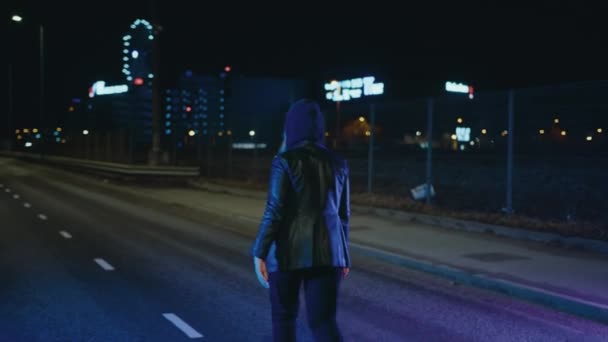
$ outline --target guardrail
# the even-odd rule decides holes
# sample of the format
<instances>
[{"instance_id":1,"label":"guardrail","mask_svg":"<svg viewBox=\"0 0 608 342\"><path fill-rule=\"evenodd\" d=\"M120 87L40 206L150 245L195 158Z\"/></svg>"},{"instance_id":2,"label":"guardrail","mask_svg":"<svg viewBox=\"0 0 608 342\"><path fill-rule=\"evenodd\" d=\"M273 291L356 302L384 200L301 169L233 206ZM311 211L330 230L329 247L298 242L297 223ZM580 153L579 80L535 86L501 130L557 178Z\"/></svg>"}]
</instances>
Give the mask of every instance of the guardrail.
<instances>
[{"instance_id":1,"label":"guardrail","mask_svg":"<svg viewBox=\"0 0 608 342\"><path fill-rule=\"evenodd\" d=\"M0 156L9 157L33 162L53 165L86 172L99 174L110 177L135 178L192 178L199 177L200 173L199 167L154 166L122 164L81 159L65 157L45 155L43 158L38 154L18 152L0 152Z\"/></svg>"}]
</instances>

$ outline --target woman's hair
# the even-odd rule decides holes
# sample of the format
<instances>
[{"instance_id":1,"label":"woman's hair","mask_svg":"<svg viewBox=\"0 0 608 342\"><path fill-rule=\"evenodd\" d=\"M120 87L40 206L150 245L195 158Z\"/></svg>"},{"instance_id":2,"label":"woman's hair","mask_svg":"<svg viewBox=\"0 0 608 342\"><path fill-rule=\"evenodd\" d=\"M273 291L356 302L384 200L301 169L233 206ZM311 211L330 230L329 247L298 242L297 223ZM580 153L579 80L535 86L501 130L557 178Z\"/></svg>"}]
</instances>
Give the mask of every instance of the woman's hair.
<instances>
[{"instance_id":1,"label":"woman's hair","mask_svg":"<svg viewBox=\"0 0 608 342\"><path fill-rule=\"evenodd\" d=\"M288 149L297 144L304 141L308 141L320 144L324 144L325 128L325 124L323 115L317 102L310 99L301 99L293 104L288 111L285 118L284 132L286 136L286 148Z\"/></svg>"}]
</instances>

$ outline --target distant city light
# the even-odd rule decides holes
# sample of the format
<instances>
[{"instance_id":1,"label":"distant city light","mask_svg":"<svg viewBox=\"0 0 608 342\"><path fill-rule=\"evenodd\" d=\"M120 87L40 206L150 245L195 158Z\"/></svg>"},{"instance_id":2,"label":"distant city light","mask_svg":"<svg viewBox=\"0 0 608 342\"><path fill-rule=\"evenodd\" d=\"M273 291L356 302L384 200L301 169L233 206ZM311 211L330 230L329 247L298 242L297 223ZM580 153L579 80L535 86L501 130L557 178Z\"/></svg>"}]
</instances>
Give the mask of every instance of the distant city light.
<instances>
[{"instance_id":1,"label":"distant city light","mask_svg":"<svg viewBox=\"0 0 608 342\"><path fill-rule=\"evenodd\" d=\"M61 138L57 137L56 140L57 143L61 142Z\"/></svg>"},{"instance_id":2,"label":"distant city light","mask_svg":"<svg viewBox=\"0 0 608 342\"><path fill-rule=\"evenodd\" d=\"M138 77L139 78L135 78L133 82L135 85L140 86L144 84L144 80L142 78Z\"/></svg>"},{"instance_id":3,"label":"distant city light","mask_svg":"<svg viewBox=\"0 0 608 342\"><path fill-rule=\"evenodd\" d=\"M365 122L365 118L362 116L360 117L359 118L360 123L361 122Z\"/></svg>"},{"instance_id":4,"label":"distant city light","mask_svg":"<svg viewBox=\"0 0 608 342\"><path fill-rule=\"evenodd\" d=\"M463 119L459 117L457 120L457 123L461 124L462 122L463 124Z\"/></svg>"},{"instance_id":5,"label":"distant city light","mask_svg":"<svg viewBox=\"0 0 608 342\"><path fill-rule=\"evenodd\" d=\"M29 129L28 128L24 128L23 131L23 133L29 133Z\"/></svg>"},{"instance_id":6,"label":"distant city light","mask_svg":"<svg viewBox=\"0 0 608 342\"><path fill-rule=\"evenodd\" d=\"M501 133L501 137L502 136L504 137L508 135L508 131L507 130L503 130Z\"/></svg>"},{"instance_id":7,"label":"distant city light","mask_svg":"<svg viewBox=\"0 0 608 342\"><path fill-rule=\"evenodd\" d=\"M223 132L221 131L219 131L218 134L218 136L222 137L223 136Z\"/></svg>"},{"instance_id":8,"label":"distant city light","mask_svg":"<svg viewBox=\"0 0 608 342\"><path fill-rule=\"evenodd\" d=\"M149 35L148 38L149 40L153 40L154 38L154 36L153 35Z\"/></svg>"},{"instance_id":9,"label":"distant city light","mask_svg":"<svg viewBox=\"0 0 608 342\"><path fill-rule=\"evenodd\" d=\"M471 140L470 143L471 146L474 146L475 144L475 142Z\"/></svg>"},{"instance_id":10,"label":"distant city light","mask_svg":"<svg viewBox=\"0 0 608 342\"><path fill-rule=\"evenodd\" d=\"M467 127L456 127L456 136L458 141L463 142L468 142L472 139L470 139L471 128Z\"/></svg>"},{"instance_id":11,"label":"distant city light","mask_svg":"<svg viewBox=\"0 0 608 342\"><path fill-rule=\"evenodd\" d=\"M82 131L83 136L84 135L88 135L89 133L89 131L85 129L85 130Z\"/></svg>"},{"instance_id":12,"label":"distant city light","mask_svg":"<svg viewBox=\"0 0 608 342\"><path fill-rule=\"evenodd\" d=\"M232 131L230 130L228 130L227 133L227 135L232 135Z\"/></svg>"},{"instance_id":13,"label":"distant city light","mask_svg":"<svg viewBox=\"0 0 608 342\"><path fill-rule=\"evenodd\" d=\"M106 86L105 81L97 81L90 87L89 92L89 97L92 98L97 95L107 95L123 93L128 92L128 86L124 85Z\"/></svg>"},{"instance_id":14,"label":"distant city light","mask_svg":"<svg viewBox=\"0 0 608 342\"><path fill-rule=\"evenodd\" d=\"M28 148L32 146L32 143L30 142L26 142L25 145L25 147L29 147Z\"/></svg>"},{"instance_id":15,"label":"distant city light","mask_svg":"<svg viewBox=\"0 0 608 342\"><path fill-rule=\"evenodd\" d=\"M58 132L62 132L62 128L61 127L57 127L56 130Z\"/></svg>"},{"instance_id":16,"label":"distant city light","mask_svg":"<svg viewBox=\"0 0 608 342\"><path fill-rule=\"evenodd\" d=\"M21 16L17 15L13 15L11 18L12 21L16 22L20 22L24 19Z\"/></svg>"},{"instance_id":17,"label":"distant city light","mask_svg":"<svg viewBox=\"0 0 608 342\"><path fill-rule=\"evenodd\" d=\"M554 121L555 124L558 124L560 122L559 118L555 118Z\"/></svg>"},{"instance_id":18,"label":"distant city light","mask_svg":"<svg viewBox=\"0 0 608 342\"><path fill-rule=\"evenodd\" d=\"M137 50L133 50L131 53L131 57L134 59L137 59L139 56L139 52Z\"/></svg>"},{"instance_id":19,"label":"distant city light","mask_svg":"<svg viewBox=\"0 0 608 342\"><path fill-rule=\"evenodd\" d=\"M488 134L487 133L487 129L483 128L485 129L482 129L481 133L484 135Z\"/></svg>"},{"instance_id":20,"label":"distant city light","mask_svg":"<svg viewBox=\"0 0 608 342\"><path fill-rule=\"evenodd\" d=\"M564 136L568 135L567 134L567 133L564 129L562 132L561 130L561 135Z\"/></svg>"},{"instance_id":21,"label":"distant city light","mask_svg":"<svg viewBox=\"0 0 608 342\"><path fill-rule=\"evenodd\" d=\"M254 130L250 130L249 132L249 136L252 137L254 137L256 133Z\"/></svg>"},{"instance_id":22,"label":"distant city light","mask_svg":"<svg viewBox=\"0 0 608 342\"><path fill-rule=\"evenodd\" d=\"M186 106L186 112L191 112L192 109L191 106Z\"/></svg>"},{"instance_id":23,"label":"distant city light","mask_svg":"<svg viewBox=\"0 0 608 342\"><path fill-rule=\"evenodd\" d=\"M263 143L256 144L252 143L233 143L232 146L233 149L245 149L249 150L254 149L263 149L267 148L267 144Z\"/></svg>"},{"instance_id":24,"label":"distant city light","mask_svg":"<svg viewBox=\"0 0 608 342\"><path fill-rule=\"evenodd\" d=\"M541 135L545 134L545 130L544 129L540 129L539 132L540 136Z\"/></svg>"},{"instance_id":25,"label":"distant city light","mask_svg":"<svg viewBox=\"0 0 608 342\"><path fill-rule=\"evenodd\" d=\"M62 139L61 142L63 144L67 143L66 142L66 139Z\"/></svg>"},{"instance_id":26,"label":"distant city light","mask_svg":"<svg viewBox=\"0 0 608 342\"><path fill-rule=\"evenodd\" d=\"M15 131L16 134L19 134L20 132L19 128L18 130L17 128Z\"/></svg>"},{"instance_id":27,"label":"distant city light","mask_svg":"<svg viewBox=\"0 0 608 342\"><path fill-rule=\"evenodd\" d=\"M452 134L451 137L451 139L455 141L456 139L457 141L457 135L456 134Z\"/></svg>"},{"instance_id":28,"label":"distant city light","mask_svg":"<svg viewBox=\"0 0 608 342\"><path fill-rule=\"evenodd\" d=\"M593 137L591 136L587 136L586 139L588 141L592 141Z\"/></svg>"},{"instance_id":29,"label":"distant city light","mask_svg":"<svg viewBox=\"0 0 608 342\"><path fill-rule=\"evenodd\" d=\"M191 137L195 135L197 133L193 130L189 130L188 135Z\"/></svg>"},{"instance_id":30,"label":"distant city light","mask_svg":"<svg viewBox=\"0 0 608 342\"><path fill-rule=\"evenodd\" d=\"M21 140L23 138L22 135L18 135L17 138L17 140Z\"/></svg>"},{"instance_id":31,"label":"distant city light","mask_svg":"<svg viewBox=\"0 0 608 342\"><path fill-rule=\"evenodd\" d=\"M148 74L148 78L154 78L154 74L150 73Z\"/></svg>"},{"instance_id":32,"label":"distant city light","mask_svg":"<svg viewBox=\"0 0 608 342\"><path fill-rule=\"evenodd\" d=\"M416 136L421 136L422 133L420 131L416 131Z\"/></svg>"},{"instance_id":33,"label":"distant city light","mask_svg":"<svg viewBox=\"0 0 608 342\"><path fill-rule=\"evenodd\" d=\"M603 130L602 128L597 128L596 132L600 134L604 131Z\"/></svg>"},{"instance_id":34,"label":"distant city light","mask_svg":"<svg viewBox=\"0 0 608 342\"><path fill-rule=\"evenodd\" d=\"M328 137L329 136L329 132L325 132L325 136Z\"/></svg>"},{"instance_id":35,"label":"distant city light","mask_svg":"<svg viewBox=\"0 0 608 342\"><path fill-rule=\"evenodd\" d=\"M126 47L130 46L130 42L126 41L124 43L125 48Z\"/></svg>"},{"instance_id":36,"label":"distant city light","mask_svg":"<svg viewBox=\"0 0 608 342\"><path fill-rule=\"evenodd\" d=\"M34 133L38 133L38 129L37 128L33 128L32 132Z\"/></svg>"},{"instance_id":37,"label":"distant city light","mask_svg":"<svg viewBox=\"0 0 608 342\"><path fill-rule=\"evenodd\" d=\"M371 136L371 133L368 129L365 133L366 136Z\"/></svg>"},{"instance_id":38,"label":"distant city light","mask_svg":"<svg viewBox=\"0 0 608 342\"><path fill-rule=\"evenodd\" d=\"M231 70L231 66L225 66L224 71L226 72L230 72Z\"/></svg>"},{"instance_id":39,"label":"distant city light","mask_svg":"<svg viewBox=\"0 0 608 342\"><path fill-rule=\"evenodd\" d=\"M469 99L473 99L474 97L474 88L471 86L464 84L460 83L450 82L449 81L445 83L445 90L448 92L453 92L460 93L469 94Z\"/></svg>"},{"instance_id":40,"label":"distant city light","mask_svg":"<svg viewBox=\"0 0 608 342\"><path fill-rule=\"evenodd\" d=\"M69 112L72 112L76 109L72 106L70 106L68 109Z\"/></svg>"},{"instance_id":41,"label":"distant city light","mask_svg":"<svg viewBox=\"0 0 608 342\"><path fill-rule=\"evenodd\" d=\"M39 133L35 135L36 140L37 139L41 139L41 134Z\"/></svg>"},{"instance_id":42,"label":"distant city light","mask_svg":"<svg viewBox=\"0 0 608 342\"><path fill-rule=\"evenodd\" d=\"M128 76L127 79L128 81L132 81L133 79L133 77L132 76Z\"/></svg>"}]
</instances>

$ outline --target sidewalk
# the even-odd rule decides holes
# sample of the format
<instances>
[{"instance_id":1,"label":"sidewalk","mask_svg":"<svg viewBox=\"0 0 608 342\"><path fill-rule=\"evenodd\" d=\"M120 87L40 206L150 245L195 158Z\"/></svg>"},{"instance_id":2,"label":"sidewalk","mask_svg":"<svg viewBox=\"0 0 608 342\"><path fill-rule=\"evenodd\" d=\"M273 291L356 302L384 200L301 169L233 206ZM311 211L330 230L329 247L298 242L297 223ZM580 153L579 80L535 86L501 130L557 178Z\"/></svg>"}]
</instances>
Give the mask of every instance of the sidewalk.
<instances>
[{"instance_id":1,"label":"sidewalk","mask_svg":"<svg viewBox=\"0 0 608 342\"><path fill-rule=\"evenodd\" d=\"M455 281L506 293L519 298L551 306L560 310L608 323L608 255L597 253L560 248L537 242L516 240L498 236L439 227L427 224L354 212L351 221L351 250L396 264L445 277ZM199 189L157 189L137 188L138 192L171 203L218 214L223 213L228 216L250 222L252 230L256 230L264 209L265 192L232 188L210 184L198 184Z\"/></svg>"}]
</instances>

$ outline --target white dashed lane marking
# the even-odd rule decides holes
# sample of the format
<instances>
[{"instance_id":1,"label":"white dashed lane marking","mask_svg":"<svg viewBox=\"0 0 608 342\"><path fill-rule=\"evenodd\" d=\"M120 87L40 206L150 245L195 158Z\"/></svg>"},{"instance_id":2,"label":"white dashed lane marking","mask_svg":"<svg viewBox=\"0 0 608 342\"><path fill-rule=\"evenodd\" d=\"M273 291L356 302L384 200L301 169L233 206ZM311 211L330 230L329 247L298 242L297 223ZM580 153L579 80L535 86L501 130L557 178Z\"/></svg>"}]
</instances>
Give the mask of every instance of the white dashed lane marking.
<instances>
[{"instance_id":1,"label":"white dashed lane marking","mask_svg":"<svg viewBox=\"0 0 608 342\"><path fill-rule=\"evenodd\" d=\"M172 313L164 313L163 316L165 318L171 322L187 336L192 339L198 338L202 338L204 336L198 332L180 318L176 315Z\"/></svg>"},{"instance_id":2,"label":"white dashed lane marking","mask_svg":"<svg viewBox=\"0 0 608 342\"><path fill-rule=\"evenodd\" d=\"M48 218L47 216L43 214L39 214L38 217L39 219L43 220L43 221L48 219Z\"/></svg>"},{"instance_id":3,"label":"white dashed lane marking","mask_svg":"<svg viewBox=\"0 0 608 342\"><path fill-rule=\"evenodd\" d=\"M61 231L58 233L66 239L71 239L72 237L73 236L69 233L65 231Z\"/></svg>"},{"instance_id":4,"label":"white dashed lane marking","mask_svg":"<svg viewBox=\"0 0 608 342\"><path fill-rule=\"evenodd\" d=\"M31 204L26 202L25 204L24 202L24 207L27 208L31 208Z\"/></svg>"},{"instance_id":5,"label":"white dashed lane marking","mask_svg":"<svg viewBox=\"0 0 608 342\"><path fill-rule=\"evenodd\" d=\"M100 266L100 267L106 271L111 271L115 270L115 268L102 258L97 258L93 260Z\"/></svg>"},{"instance_id":6,"label":"white dashed lane marking","mask_svg":"<svg viewBox=\"0 0 608 342\"><path fill-rule=\"evenodd\" d=\"M14 193L13 198L17 200L18 199L20 198L20 195L16 194L15 195Z\"/></svg>"}]
</instances>

